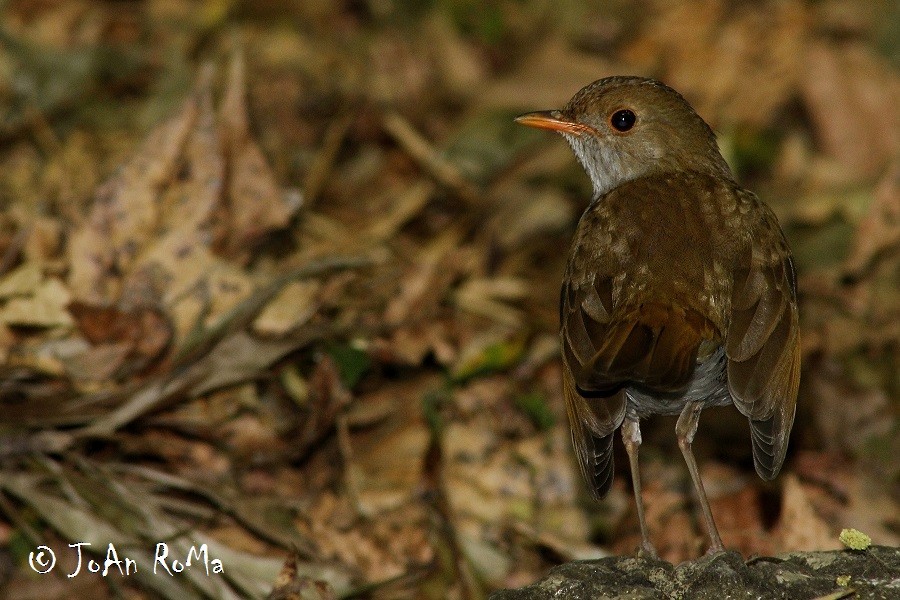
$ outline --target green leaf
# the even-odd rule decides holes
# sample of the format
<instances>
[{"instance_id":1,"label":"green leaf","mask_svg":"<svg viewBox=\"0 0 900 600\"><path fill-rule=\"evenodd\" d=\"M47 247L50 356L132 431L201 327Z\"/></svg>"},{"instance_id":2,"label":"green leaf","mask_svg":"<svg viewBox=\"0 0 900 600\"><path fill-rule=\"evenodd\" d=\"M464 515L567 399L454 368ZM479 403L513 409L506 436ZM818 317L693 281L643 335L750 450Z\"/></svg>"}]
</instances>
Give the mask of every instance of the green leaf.
<instances>
[{"instance_id":1,"label":"green leaf","mask_svg":"<svg viewBox=\"0 0 900 600\"><path fill-rule=\"evenodd\" d=\"M449 391L446 387L428 391L422 398L422 407L423 415L432 433L439 436L443 427L443 420L441 414L441 408L449 399Z\"/></svg>"},{"instance_id":2,"label":"green leaf","mask_svg":"<svg viewBox=\"0 0 900 600\"><path fill-rule=\"evenodd\" d=\"M539 392L531 392L519 396L515 399L515 403L518 408L523 411L539 430L544 431L549 430L555 423L556 419L548 404L546 397Z\"/></svg>"},{"instance_id":3,"label":"green leaf","mask_svg":"<svg viewBox=\"0 0 900 600\"><path fill-rule=\"evenodd\" d=\"M464 353L459 362L455 365L451 374L452 380L456 383L461 383L476 377L505 370L515 365L520 361L525 349L525 338L517 336L511 339L494 342L479 348L476 346Z\"/></svg>"},{"instance_id":4,"label":"green leaf","mask_svg":"<svg viewBox=\"0 0 900 600\"><path fill-rule=\"evenodd\" d=\"M328 353L334 361L338 368L340 378L342 383L347 389L351 389L356 385L369 369L371 365L370 358L366 352L348 345L333 345L328 349Z\"/></svg>"}]
</instances>

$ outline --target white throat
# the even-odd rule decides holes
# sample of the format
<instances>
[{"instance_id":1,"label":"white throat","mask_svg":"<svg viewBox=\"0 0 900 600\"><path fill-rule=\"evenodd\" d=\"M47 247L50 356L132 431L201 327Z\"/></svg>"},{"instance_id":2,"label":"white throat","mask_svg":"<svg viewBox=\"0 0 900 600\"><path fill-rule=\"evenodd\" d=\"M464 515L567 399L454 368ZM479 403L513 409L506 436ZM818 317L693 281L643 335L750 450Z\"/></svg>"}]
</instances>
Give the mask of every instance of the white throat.
<instances>
[{"instance_id":1,"label":"white throat","mask_svg":"<svg viewBox=\"0 0 900 600\"><path fill-rule=\"evenodd\" d=\"M564 133L565 137L570 145L577 159L591 180L594 193L592 198L597 199L622 183L639 177L641 173L634 167L630 168L626 167L629 157L606 144L598 143L596 140ZM644 170L642 165L636 164L640 171Z\"/></svg>"}]
</instances>

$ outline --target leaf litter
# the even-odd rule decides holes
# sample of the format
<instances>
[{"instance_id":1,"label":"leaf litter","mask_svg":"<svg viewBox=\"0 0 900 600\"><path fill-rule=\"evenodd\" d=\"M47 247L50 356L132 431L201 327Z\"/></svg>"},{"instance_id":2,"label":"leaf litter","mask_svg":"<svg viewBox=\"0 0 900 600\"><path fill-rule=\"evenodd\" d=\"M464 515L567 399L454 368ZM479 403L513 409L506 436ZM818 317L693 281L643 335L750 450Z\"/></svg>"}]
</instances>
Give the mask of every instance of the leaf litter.
<instances>
[{"instance_id":1,"label":"leaf litter","mask_svg":"<svg viewBox=\"0 0 900 600\"><path fill-rule=\"evenodd\" d=\"M131 18L106 5L4 4L0 33L16 42L0 48L0 69L14 64L27 86L0 92L5 105L0 174L0 541L6 542L0 587L15 597L36 597L27 566L28 545L86 540L138 550L141 576L119 584L150 597L372 597L481 598L495 588L530 583L555 562L634 550L639 534L623 463L607 502L589 503L570 453L555 344L557 288L565 247L590 189L562 142L511 125L517 112L561 106L583 84L607 74L634 72L658 76L682 91L717 131L742 180L772 203L797 253L804 337L804 380L792 447L783 477L766 487L751 473L746 431L730 418L704 420L696 447L725 544L746 554L835 547L842 527L863 530L877 544L897 544L898 253L897 225L897 69L874 43L884 16L879 2L860 12L847 0L810 4L794 0L736 7L722 0L647 3L648 16L563 2L547 26L540 3L503 3L498 10L470 14L443 0L417 11L391 2L348 6L317 0L296 5L247 7L212 2L198 13L181 0L166 0ZM664 557L677 562L702 553L703 541L668 420L648 423L644 493L652 532ZM161 540L180 553L202 543L223 560L226 576L152 577L148 552ZM84 581L80 595L109 595L105 581ZM140 113L166 115L142 132Z\"/></svg>"}]
</instances>

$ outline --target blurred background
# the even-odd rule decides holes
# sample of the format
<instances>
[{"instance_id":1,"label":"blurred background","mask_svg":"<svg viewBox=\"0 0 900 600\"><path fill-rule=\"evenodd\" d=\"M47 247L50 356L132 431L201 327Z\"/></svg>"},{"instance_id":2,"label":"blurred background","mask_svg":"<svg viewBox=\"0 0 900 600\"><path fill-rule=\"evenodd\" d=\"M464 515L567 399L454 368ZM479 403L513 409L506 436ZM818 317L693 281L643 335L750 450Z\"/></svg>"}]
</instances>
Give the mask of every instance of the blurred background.
<instances>
[{"instance_id":1,"label":"blurred background","mask_svg":"<svg viewBox=\"0 0 900 600\"><path fill-rule=\"evenodd\" d=\"M785 468L775 482L763 483L753 472L747 423L732 407L704 412L695 448L723 541L746 556L836 548L841 527L857 527L879 544L900 545L900 364L900 9L896 0L696 0L583 3L572 0L260 0L6 1L0 2L0 598L262 598L277 584L306 598L485 598L491 590L528 584L562 561L634 552L640 539L622 446L613 491L602 505L588 499L573 459L562 399L556 335L558 288L571 235L592 191L562 138L514 125L516 113L560 107L584 84L615 73L657 77L681 92L713 127L738 180L773 206L795 253L800 289L803 366L798 415ZM641 458L651 536L664 559L682 561L702 555L707 545L674 436L674 419L647 421ZM162 541L175 559L204 544L225 572L209 574L196 563L175 576L152 574L153 552ZM75 542L103 564L109 545L138 564L138 573L66 577L76 566ZM59 564L45 575L29 564L42 544L55 551Z\"/></svg>"}]
</instances>

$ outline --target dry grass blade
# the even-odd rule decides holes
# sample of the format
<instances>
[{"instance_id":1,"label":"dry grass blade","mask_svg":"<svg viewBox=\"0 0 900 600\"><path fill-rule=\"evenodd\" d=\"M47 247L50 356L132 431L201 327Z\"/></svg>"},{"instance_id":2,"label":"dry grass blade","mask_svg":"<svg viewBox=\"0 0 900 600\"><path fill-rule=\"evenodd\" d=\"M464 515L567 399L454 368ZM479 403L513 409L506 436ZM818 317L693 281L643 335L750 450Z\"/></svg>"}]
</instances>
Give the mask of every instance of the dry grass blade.
<instances>
[{"instance_id":1,"label":"dry grass blade","mask_svg":"<svg viewBox=\"0 0 900 600\"><path fill-rule=\"evenodd\" d=\"M389 112L384 117L384 126L387 131L407 153L439 183L451 189L468 204L473 205L478 204L480 195L476 188L464 177L457 167L443 157L441 153L420 133L413 126L406 118L396 112Z\"/></svg>"},{"instance_id":2,"label":"dry grass blade","mask_svg":"<svg viewBox=\"0 0 900 600\"><path fill-rule=\"evenodd\" d=\"M331 273L373 265L373 259L362 256L349 257L333 256L313 261L286 274L279 277L244 300L218 319L214 326L197 332L194 336L186 340L174 361L176 367L188 365L194 362L196 358L206 353L230 333L246 328L259 315L262 310L288 283L315 277L322 277Z\"/></svg>"},{"instance_id":3,"label":"dry grass blade","mask_svg":"<svg viewBox=\"0 0 900 600\"><path fill-rule=\"evenodd\" d=\"M314 546L311 541L303 537L296 531L277 528L266 520L266 514L260 514L258 506L251 503L248 499L227 491L220 491L208 485L202 485L154 468L124 464L109 466L111 472L127 477L137 477L163 492L176 491L202 498L214 508L232 517L241 525L261 538L286 550L292 550L298 557L312 560L316 554ZM165 498L161 503L166 504Z\"/></svg>"},{"instance_id":4,"label":"dry grass blade","mask_svg":"<svg viewBox=\"0 0 900 600\"><path fill-rule=\"evenodd\" d=\"M247 337L238 337L274 296L291 281L324 275L331 272L371 265L371 260L364 257L332 257L313 262L277 279L248 298L222 317L214 327L199 333L195 338L188 340L174 363L172 371L140 389L118 408L102 416L77 433L77 437L105 437L143 415L156 409L175 396L193 389L195 394L251 377L293 348L298 346L298 339L278 340L266 344ZM235 358L239 364L246 355L248 345L253 359L250 363L256 370L234 369ZM227 342L232 345L215 355L227 358L201 361ZM265 346L267 351L259 352Z\"/></svg>"},{"instance_id":5,"label":"dry grass blade","mask_svg":"<svg viewBox=\"0 0 900 600\"><path fill-rule=\"evenodd\" d=\"M83 462L83 469L78 471L49 465L56 476L4 473L0 487L29 506L66 539L91 544L83 549L91 554L106 558L111 543L122 560L126 554L138 564L134 576L165 598L177 599L196 596L198 591L206 598L263 598L280 568L280 559L255 556L229 548L218 541L191 531L193 527L168 516L161 510L166 496L158 496L141 481L132 481L126 486L108 473ZM349 578L338 569L306 565L301 566L307 574L328 582L338 590L349 590ZM180 560L186 566L178 578L163 576L162 567L156 559L162 551L158 544L165 544L168 565L173 560ZM47 493L47 484L54 480L59 488L69 492L64 496ZM221 577L210 577L216 560L222 561ZM189 566L186 561L193 551L195 564Z\"/></svg>"},{"instance_id":6,"label":"dry grass blade","mask_svg":"<svg viewBox=\"0 0 900 600\"><path fill-rule=\"evenodd\" d=\"M190 372L190 377L183 376L172 378L167 377L148 384L128 398L124 403L114 410L98 418L82 429L76 431L74 435L80 438L107 437L123 426L133 421L141 416L158 408L171 398L182 393L193 383L202 377L202 373L196 372Z\"/></svg>"},{"instance_id":7,"label":"dry grass blade","mask_svg":"<svg viewBox=\"0 0 900 600\"><path fill-rule=\"evenodd\" d=\"M251 136L246 101L246 71L243 53L239 48L232 57L226 90L220 107L220 119L223 125L224 151L229 179L227 207L228 222L221 224L219 234L225 246L224 250L227 255L238 257L245 263L254 247L266 233L286 227L295 208L285 201L274 175L258 145Z\"/></svg>"},{"instance_id":8,"label":"dry grass blade","mask_svg":"<svg viewBox=\"0 0 900 600\"><path fill-rule=\"evenodd\" d=\"M310 205L314 204L326 183L333 170L335 161L341 146L353 122L353 116L349 113L340 116L329 124L320 148L304 179L303 191L306 202Z\"/></svg>"}]
</instances>

